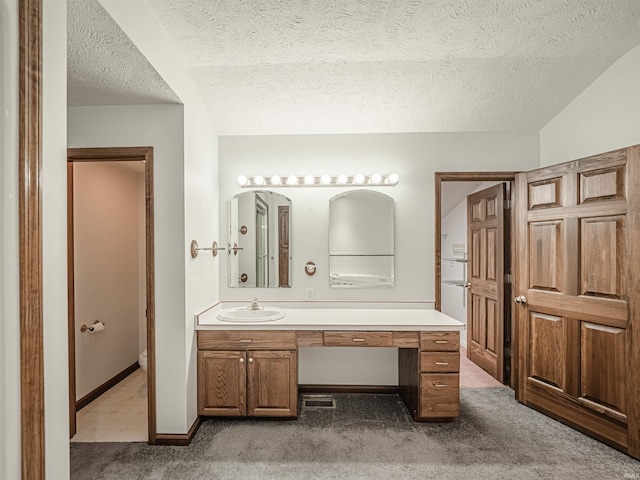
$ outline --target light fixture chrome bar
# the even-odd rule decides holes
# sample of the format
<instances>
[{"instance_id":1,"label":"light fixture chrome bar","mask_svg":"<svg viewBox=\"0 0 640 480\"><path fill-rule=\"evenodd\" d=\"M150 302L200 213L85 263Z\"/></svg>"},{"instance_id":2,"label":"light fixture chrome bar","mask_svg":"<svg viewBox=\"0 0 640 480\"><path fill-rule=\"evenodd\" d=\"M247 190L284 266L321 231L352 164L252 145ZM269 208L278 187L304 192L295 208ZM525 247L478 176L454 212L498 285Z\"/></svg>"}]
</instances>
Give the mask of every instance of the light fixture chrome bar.
<instances>
[{"instance_id":1,"label":"light fixture chrome bar","mask_svg":"<svg viewBox=\"0 0 640 480\"><path fill-rule=\"evenodd\" d=\"M311 175L290 175L286 176L274 175L260 175L250 176L240 175L237 180L239 185L243 188L255 188L266 187L270 188L281 187L323 187L366 186L395 186L399 181L399 175L394 173L388 174L364 174L358 173L350 175L345 174L333 175L326 174L317 176Z\"/></svg>"}]
</instances>

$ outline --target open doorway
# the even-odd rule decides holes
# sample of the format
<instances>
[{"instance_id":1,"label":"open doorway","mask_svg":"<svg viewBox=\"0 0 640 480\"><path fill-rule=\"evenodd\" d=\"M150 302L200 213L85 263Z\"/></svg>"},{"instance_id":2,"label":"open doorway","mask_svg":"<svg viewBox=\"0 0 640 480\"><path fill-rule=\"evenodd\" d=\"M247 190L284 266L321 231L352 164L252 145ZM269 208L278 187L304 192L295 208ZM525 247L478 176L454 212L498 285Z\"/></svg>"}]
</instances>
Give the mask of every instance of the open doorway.
<instances>
[{"instance_id":1,"label":"open doorway","mask_svg":"<svg viewBox=\"0 0 640 480\"><path fill-rule=\"evenodd\" d=\"M515 172L457 172L445 173L437 172L435 176L435 267L436 309L468 324L468 328L461 337L461 341L467 352L467 356L502 383L510 384L511 368L511 306L509 288L510 276L499 273L497 281L498 285L491 302L477 294L486 292L489 285L486 266L480 267L485 258L480 259L479 251L488 252L487 244L483 243L481 248L474 249L476 234L471 230L470 213L472 207L468 200L483 195L475 192L488 191L492 185L506 183L505 191L509 197ZM504 237L500 242L499 261L492 263L500 266L499 271L511 272L512 259L509 247L512 235L510 224L511 212L507 210ZM483 362L478 353L479 343L477 337L479 333L485 343L489 340L496 342L497 361L492 365ZM497 318L495 331L499 333L499 339L492 338L486 327L489 318ZM510 207L510 201L499 200L500 209ZM489 202L479 209L484 216L486 205L493 207L497 204ZM480 232L484 237L483 242L487 240L486 232ZM487 225L483 220L480 225ZM481 270L483 279L479 274Z\"/></svg>"},{"instance_id":2,"label":"open doorway","mask_svg":"<svg viewBox=\"0 0 640 480\"><path fill-rule=\"evenodd\" d=\"M155 374L153 190L153 149L149 147L127 148L80 148L68 150L68 273L69 311L68 327L69 347L69 396L70 438L77 434L79 423L76 413L99 398L93 406L92 418L84 411L87 422L92 421L93 437L82 438L77 441L147 441L155 444ZM111 420L125 424L128 418L131 424L138 423L137 432L122 430L119 438L106 438L116 433ZM108 420L112 423L103 436L99 423ZM74 194L83 196L88 206L74 200ZM115 358L108 367L104 366L112 352ZM137 368L146 362L146 372ZM142 352L146 345L146 358Z\"/></svg>"}]
</instances>

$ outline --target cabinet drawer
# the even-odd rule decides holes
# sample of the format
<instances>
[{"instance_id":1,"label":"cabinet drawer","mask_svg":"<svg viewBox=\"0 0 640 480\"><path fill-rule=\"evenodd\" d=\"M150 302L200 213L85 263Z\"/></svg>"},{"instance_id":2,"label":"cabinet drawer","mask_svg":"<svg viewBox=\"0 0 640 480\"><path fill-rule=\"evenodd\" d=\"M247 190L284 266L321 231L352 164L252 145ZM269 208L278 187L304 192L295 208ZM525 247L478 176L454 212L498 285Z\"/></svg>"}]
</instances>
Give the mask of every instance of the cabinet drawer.
<instances>
[{"instance_id":1,"label":"cabinet drawer","mask_svg":"<svg viewBox=\"0 0 640 480\"><path fill-rule=\"evenodd\" d=\"M420 339L420 349L424 351L459 351L460 342L459 340L459 332L421 332Z\"/></svg>"},{"instance_id":2,"label":"cabinet drawer","mask_svg":"<svg viewBox=\"0 0 640 480\"><path fill-rule=\"evenodd\" d=\"M251 330L237 331L201 331L198 331L198 349L203 350L271 349L285 350L287 349L296 350L296 336L295 331L255 331Z\"/></svg>"},{"instance_id":3,"label":"cabinet drawer","mask_svg":"<svg viewBox=\"0 0 640 480\"><path fill-rule=\"evenodd\" d=\"M459 352L421 352L420 357L420 372L432 372L455 373L459 373L460 363Z\"/></svg>"},{"instance_id":4,"label":"cabinet drawer","mask_svg":"<svg viewBox=\"0 0 640 480\"><path fill-rule=\"evenodd\" d=\"M424 419L434 419L451 418L459 416L459 374L448 373L446 374L420 374L420 417Z\"/></svg>"},{"instance_id":5,"label":"cabinet drawer","mask_svg":"<svg viewBox=\"0 0 640 480\"><path fill-rule=\"evenodd\" d=\"M352 331L324 331L324 345L327 346L372 347L393 347L393 332L374 332Z\"/></svg>"}]
</instances>

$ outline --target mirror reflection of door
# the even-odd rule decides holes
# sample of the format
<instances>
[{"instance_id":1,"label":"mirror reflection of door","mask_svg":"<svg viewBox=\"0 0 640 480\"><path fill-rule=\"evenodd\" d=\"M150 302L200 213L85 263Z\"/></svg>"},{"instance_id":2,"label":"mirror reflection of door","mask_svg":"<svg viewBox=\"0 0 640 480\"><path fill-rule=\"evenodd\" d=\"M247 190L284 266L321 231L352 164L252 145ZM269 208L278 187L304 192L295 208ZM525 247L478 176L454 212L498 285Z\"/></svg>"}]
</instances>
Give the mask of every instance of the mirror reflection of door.
<instances>
[{"instance_id":1,"label":"mirror reflection of door","mask_svg":"<svg viewBox=\"0 0 640 480\"><path fill-rule=\"evenodd\" d=\"M268 255L269 217L269 209L267 204L258 196L256 196L256 283L256 287L264 287L268 285L269 263Z\"/></svg>"},{"instance_id":2,"label":"mirror reflection of door","mask_svg":"<svg viewBox=\"0 0 640 480\"><path fill-rule=\"evenodd\" d=\"M289 227L290 219L289 215L290 210L289 206L278 206L278 229L279 233L278 240L278 251L279 261L278 265L279 275L279 286L289 286Z\"/></svg>"}]
</instances>

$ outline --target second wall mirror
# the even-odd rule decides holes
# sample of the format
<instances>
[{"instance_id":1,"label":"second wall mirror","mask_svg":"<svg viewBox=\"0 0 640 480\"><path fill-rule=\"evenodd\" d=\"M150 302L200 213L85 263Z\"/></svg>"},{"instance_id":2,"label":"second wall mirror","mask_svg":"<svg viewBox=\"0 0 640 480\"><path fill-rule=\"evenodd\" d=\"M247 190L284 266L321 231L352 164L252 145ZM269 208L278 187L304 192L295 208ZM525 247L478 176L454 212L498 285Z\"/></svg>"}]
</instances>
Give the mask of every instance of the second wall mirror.
<instances>
[{"instance_id":1,"label":"second wall mirror","mask_svg":"<svg viewBox=\"0 0 640 480\"><path fill-rule=\"evenodd\" d=\"M329 243L330 267L330 286L337 288L382 288L394 286L394 202L392 198L379 192L368 190L354 190L337 195L330 200Z\"/></svg>"},{"instance_id":2,"label":"second wall mirror","mask_svg":"<svg viewBox=\"0 0 640 480\"><path fill-rule=\"evenodd\" d=\"M290 231L291 199L274 192L260 190L244 192L237 195L230 200L228 205L229 229L228 239L231 250L229 256L229 287L250 287L259 288L291 286L291 262Z\"/></svg>"}]
</instances>

